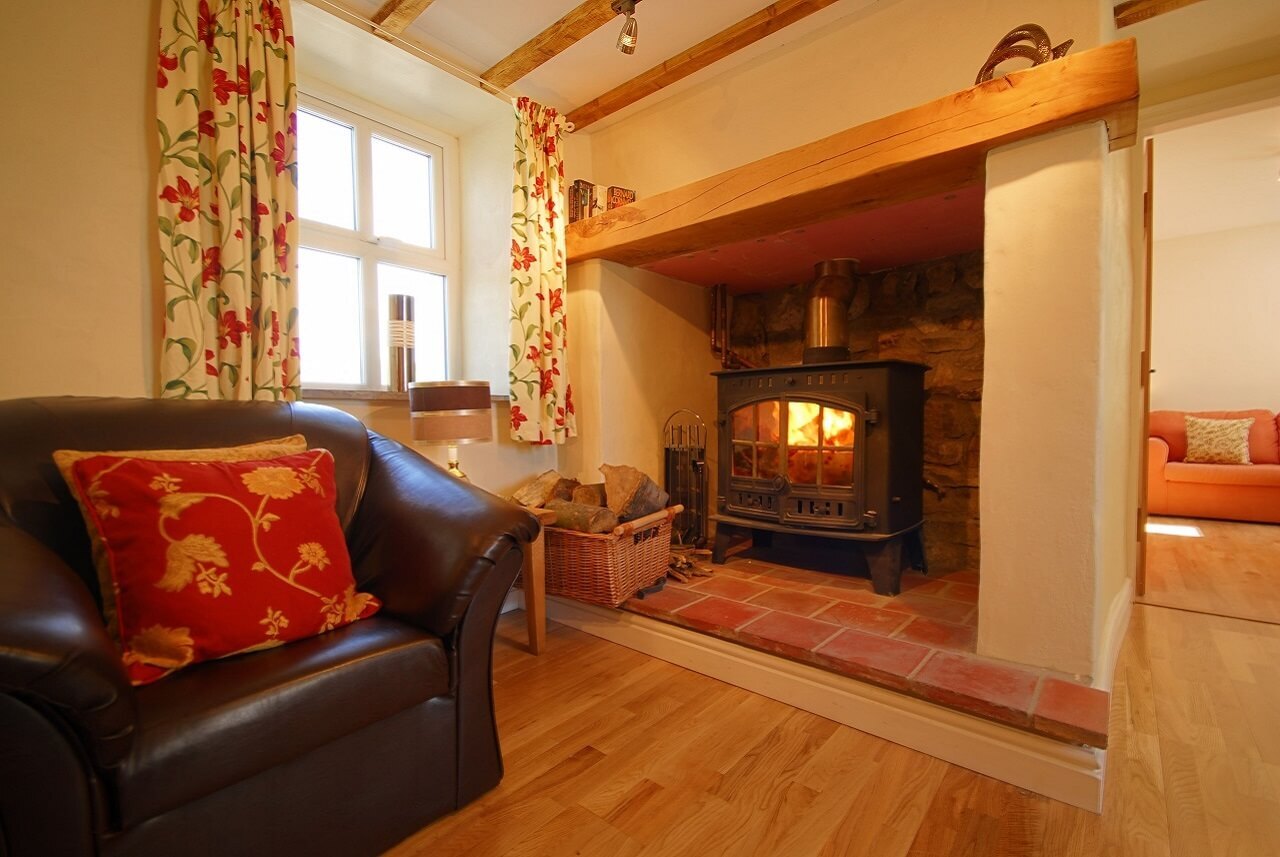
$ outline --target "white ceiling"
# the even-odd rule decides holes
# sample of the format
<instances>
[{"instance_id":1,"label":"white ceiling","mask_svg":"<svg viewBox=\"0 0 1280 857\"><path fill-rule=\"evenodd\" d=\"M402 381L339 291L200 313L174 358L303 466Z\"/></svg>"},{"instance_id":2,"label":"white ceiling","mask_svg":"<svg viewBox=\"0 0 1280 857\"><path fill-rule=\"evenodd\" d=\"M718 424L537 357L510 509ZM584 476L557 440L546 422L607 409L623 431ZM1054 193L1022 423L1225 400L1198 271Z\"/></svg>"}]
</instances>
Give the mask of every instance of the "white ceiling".
<instances>
[{"instance_id":1,"label":"white ceiling","mask_svg":"<svg viewBox=\"0 0 1280 857\"><path fill-rule=\"evenodd\" d=\"M1162 91L1237 67L1280 60L1280 0L1212 0L1193 4L1122 29L1117 33L1120 38L1137 38L1141 89L1146 101L1161 100Z\"/></svg>"},{"instance_id":2,"label":"white ceiling","mask_svg":"<svg viewBox=\"0 0 1280 857\"><path fill-rule=\"evenodd\" d=\"M628 57L615 49L622 18L605 25L510 87L511 91L567 112L600 95L757 12L767 3L763 0L643 0L635 7L640 39L635 54ZM401 37L478 75L488 69L575 7L582 0L435 0ZM876 0L841 0L758 42L769 48L817 30ZM332 0L342 6L369 18L379 9L382 0ZM744 61L755 53L748 48L715 65L714 73L720 73L736 61ZM667 88L664 98L679 90Z\"/></svg>"},{"instance_id":3,"label":"white ceiling","mask_svg":"<svg viewBox=\"0 0 1280 857\"><path fill-rule=\"evenodd\" d=\"M305 90L314 90L309 84L314 81L327 87L356 95L357 100L369 100L369 93L377 93L377 103L384 107L416 119L455 136L461 136L473 128L510 116L510 108L473 85L440 71L370 33L360 31L319 5L297 3L291 8L297 42L306 48L297 52L299 74Z\"/></svg>"},{"instance_id":4,"label":"white ceiling","mask_svg":"<svg viewBox=\"0 0 1280 857\"><path fill-rule=\"evenodd\" d=\"M1154 236L1158 240L1280 222L1280 106L1273 106L1161 133L1155 136Z\"/></svg>"}]
</instances>

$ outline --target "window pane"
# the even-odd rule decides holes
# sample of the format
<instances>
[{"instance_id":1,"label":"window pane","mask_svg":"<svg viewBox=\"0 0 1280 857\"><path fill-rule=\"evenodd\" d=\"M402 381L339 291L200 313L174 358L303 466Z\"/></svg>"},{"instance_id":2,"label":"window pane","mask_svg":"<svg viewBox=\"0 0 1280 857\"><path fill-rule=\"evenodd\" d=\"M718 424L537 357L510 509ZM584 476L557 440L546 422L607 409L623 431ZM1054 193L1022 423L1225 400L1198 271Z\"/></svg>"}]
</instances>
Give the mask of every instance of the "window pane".
<instances>
[{"instance_id":1,"label":"window pane","mask_svg":"<svg viewBox=\"0 0 1280 857\"><path fill-rule=\"evenodd\" d=\"M375 136L372 140L374 230L376 236L390 238L425 247L433 246L432 202L433 198L431 156Z\"/></svg>"},{"instance_id":2,"label":"window pane","mask_svg":"<svg viewBox=\"0 0 1280 857\"><path fill-rule=\"evenodd\" d=\"M390 383L390 371L387 357L389 346L388 326L389 310L389 296L395 294L408 295L414 298L415 381L446 380L445 291L446 277L424 271L379 262L377 266L377 301L379 309L379 331L382 372L381 383L385 385Z\"/></svg>"},{"instance_id":3,"label":"window pane","mask_svg":"<svg viewBox=\"0 0 1280 857\"><path fill-rule=\"evenodd\" d=\"M354 131L352 127L303 110L298 110L299 211L302 218L350 229L356 226L354 200Z\"/></svg>"},{"instance_id":4,"label":"window pane","mask_svg":"<svg viewBox=\"0 0 1280 857\"><path fill-rule=\"evenodd\" d=\"M854 445L854 431L855 423L854 416L851 412L828 407L824 407L822 416L823 432L823 446L849 447Z\"/></svg>"},{"instance_id":5,"label":"window pane","mask_svg":"<svg viewBox=\"0 0 1280 857\"><path fill-rule=\"evenodd\" d=\"M762 478L771 478L780 475L779 448L775 445L757 445L757 460L758 476Z\"/></svg>"},{"instance_id":6,"label":"window pane","mask_svg":"<svg viewBox=\"0 0 1280 857\"><path fill-rule=\"evenodd\" d=\"M779 423L780 403L775 400L760 403L758 407L759 411L758 423L759 427L759 440L773 443L777 443L779 439Z\"/></svg>"},{"instance_id":7,"label":"window pane","mask_svg":"<svg viewBox=\"0 0 1280 857\"><path fill-rule=\"evenodd\" d=\"M817 483L818 459L818 454L816 450L789 450L787 454L788 475L791 482L795 484L812 485Z\"/></svg>"},{"instance_id":8,"label":"window pane","mask_svg":"<svg viewBox=\"0 0 1280 857\"><path fill-rule=\"evenodd\" d=\"M753 461L753 445L749 443L733 443L732 469L733 475L738 476L750 477L754 476Z\"/></svg>"},{"instance_id":9,"label":"window pane","mask_svg":"<svg viewBox=\"0 0 1280 857\"><path fill-rule=\"evenodd\" d=\"M754 409L750 406L735 409L731 414L732 438L736 440L755 440L755 427L753 423L753 417Z\"/></svg>"},{"instance_id":10,"label":"window pane","mask_svg":"<svg viewBox=\"0 0 1280 857\"><path fill-rule=\"evenodd\" d=\"M300 348L303 384L358 385L362 383L361 334L360 267L359 258L302 247L298 256Z\"/></svg>"},{"instance_id":11,"label":"window pane","mask_svg":"<svg viewBox=\"0 0 1280 857\"><path fill-rule=\"evenodd\" d=\"M852 452L829 450L823 450L822 457L822 481L823 485L848 487L853 485L853 474L854 460Z\"/></svg>"},{"instance_id":12,"label":"window pane","mask_svg":"<svg viewBox=\"0 0 1280 857\"><path fill-rule=\"evenodd\" d=\"M818 446L821 406L815 403L800 401L793 401L788 403L788 444L792 446Z\"/></svg>"}]
</instances>

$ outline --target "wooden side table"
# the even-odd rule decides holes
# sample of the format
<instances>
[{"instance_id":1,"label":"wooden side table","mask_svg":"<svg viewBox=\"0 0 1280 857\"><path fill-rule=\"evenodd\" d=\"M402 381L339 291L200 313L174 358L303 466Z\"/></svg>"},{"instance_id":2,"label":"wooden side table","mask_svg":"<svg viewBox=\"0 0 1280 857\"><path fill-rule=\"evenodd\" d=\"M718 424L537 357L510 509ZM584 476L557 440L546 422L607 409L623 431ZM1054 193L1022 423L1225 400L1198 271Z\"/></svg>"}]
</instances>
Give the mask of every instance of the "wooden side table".
<instances>
[{"instance_id":1,"label":"wooden side table","mask_svg":"<svg viewBox=\"0 0 1280 857\"><path fill-rule=\"evenodd\" d=\"M543 531L541 530L525 554L522 575L529 644L530 651L534 654L540 654L545 646L545 556ZM528 509L536 516L543 527L556 522L556 511L538 508Z\"/></svg>"}]
</instances>

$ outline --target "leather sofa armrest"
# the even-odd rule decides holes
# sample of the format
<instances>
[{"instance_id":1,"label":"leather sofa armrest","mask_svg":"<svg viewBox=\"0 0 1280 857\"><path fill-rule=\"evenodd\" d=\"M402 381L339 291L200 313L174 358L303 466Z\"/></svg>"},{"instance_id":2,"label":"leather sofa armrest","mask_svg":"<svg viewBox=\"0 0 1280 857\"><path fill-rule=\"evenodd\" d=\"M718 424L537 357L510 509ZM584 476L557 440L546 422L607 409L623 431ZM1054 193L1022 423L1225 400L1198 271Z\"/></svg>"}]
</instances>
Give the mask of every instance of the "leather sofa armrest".
<instances>
[{"instance_id":1,"label":"leather sofa armrest","mask_svg":"<svg viewBox=\"0 0 1280 857\"><path fill-rule=\"evenodd\" d=\"M383 602L384 611L444 638L454 631L490 572L506 555L535 539L540 527L535 517L519 506L455 478L404 445L370 432L372 454L366 488L347 538L357 579Z\"/></svg>"},{"instance_id":2,"label":"leather sofa armrest","mask_svg":"<svg viewBox=\"0 0 1280 857\"><path fill-rule=\"evenodd\" d=\"M83 581L55 554L23 530L8 525L0 528L0 689L59 717L82 739L91 759L104 769L119 763L131 749L136 720L136 700L116 647L105 629L100 613Z\"/></svg>"},{"instance_id":3,"label":"leather sofa armrest","mask_svg":"<svg viewBox=\"0 0 1280 857\"><path fill-rule=\"evenodd\" d=\"M1148 437L1147 499L1148 513L1159 514L1167 511L1168 505L1167 497L1168 489L1165 470L1169 458L1170 450L1168 443L1160 437Z\"/></svg>"}]
</instances>

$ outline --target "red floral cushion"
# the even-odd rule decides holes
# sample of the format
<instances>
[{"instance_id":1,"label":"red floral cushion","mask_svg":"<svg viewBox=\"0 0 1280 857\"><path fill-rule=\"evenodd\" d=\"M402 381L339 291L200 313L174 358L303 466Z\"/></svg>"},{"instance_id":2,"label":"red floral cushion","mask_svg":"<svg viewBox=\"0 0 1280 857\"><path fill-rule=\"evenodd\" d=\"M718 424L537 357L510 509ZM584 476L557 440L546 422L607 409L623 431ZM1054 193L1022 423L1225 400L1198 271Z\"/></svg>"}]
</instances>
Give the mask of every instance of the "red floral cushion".
<instances>
[{"instance_id":1,"label":"red floral cushion","mask_svg":"<svg viewBox=\"0 0 1280 857\"><path fill-rule=\"evenodd\" d=\"M109 563L124 663L134 685L148 684L187 664L275 646L331 630L375 613L381 605L374 596L357 592L341 527L336 514L333 456L326 450L311 450L264 461L161 461L105 456L88 457L72 464L73 486L102 538Z\"/></svg>"}]
</instances>

